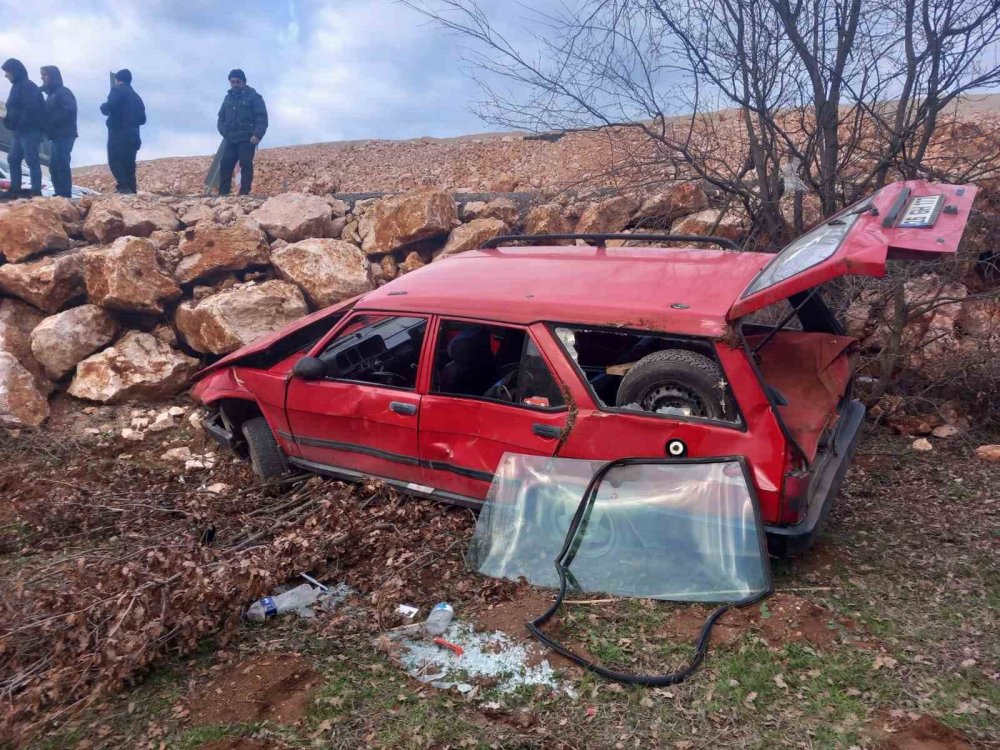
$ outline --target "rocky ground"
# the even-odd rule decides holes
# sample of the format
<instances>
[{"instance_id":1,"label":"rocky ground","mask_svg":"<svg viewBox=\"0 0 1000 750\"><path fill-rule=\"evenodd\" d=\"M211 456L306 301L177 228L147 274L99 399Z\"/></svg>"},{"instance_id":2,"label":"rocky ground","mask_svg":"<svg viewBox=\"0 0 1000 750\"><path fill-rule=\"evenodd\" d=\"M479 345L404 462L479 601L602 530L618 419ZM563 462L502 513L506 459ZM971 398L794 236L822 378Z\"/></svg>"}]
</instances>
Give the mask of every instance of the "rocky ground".
<instances>
[{"instance_id":1,"label":"rocky ground","mask_svg":"<svg viewBox=\"0 0 1000 750\"><path fill-rule=\"evenodd\" d=\"M994 464L974 457L974 446L987 435L934 438L934 453L913 451L910 438L876 428L867 435L824 540L802 560L773 563L777 593L761 605L723 617L703 667L683 685L654 689L624 687L590 676L532 644L522 624L548 606L551 592L482 578L466 569L463 559L474 521L469 511L398 498L375 484L351 489L330 480L302 479L271 487L254 486L246 465L214 447L187 421L192 405L181 399L148 407L96 406L83 410L68 397L55 398L47 431L0 435L0 489L9 500L0 519L3 707L9 742L40 748L476 747L867 748L985 748L1000 743L998 650L1000 502ZM506 690L498 679L467 678L473 690L438 689L407 676L389 633L403 622L395 605L407 602L426 610L439 599L454 603L458 620L484 632L502 631L555 669L556 685ZM699 607L601 599L565 607L552 627L560 639L621 669L662 671L682 664L706 612ZM344 602L308 621L289 615L260 625L239 622L243 606L301 572L355 589Z\"/></svg>"}]
</instances>

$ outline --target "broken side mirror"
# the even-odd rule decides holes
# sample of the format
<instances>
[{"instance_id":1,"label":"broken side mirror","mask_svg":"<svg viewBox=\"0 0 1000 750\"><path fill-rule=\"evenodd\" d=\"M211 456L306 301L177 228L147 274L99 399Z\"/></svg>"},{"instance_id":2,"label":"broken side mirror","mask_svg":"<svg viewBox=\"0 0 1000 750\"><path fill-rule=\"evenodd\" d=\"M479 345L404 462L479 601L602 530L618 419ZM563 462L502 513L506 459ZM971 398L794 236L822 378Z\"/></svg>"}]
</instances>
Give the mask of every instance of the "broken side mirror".
<instances>
[{"instance_id":1,"label":"broken side mirror","mask_svg":"<svg viewBox=\"0 0 1000 750\"><path fill-rule=\"evenodd\" d=\"M328 372L327 365L321 359L313 357L307 356L298 360L294 366L292 372L292 376L306 380L315 380L320 379L326 376Z\"/></svg>"}]
</instances>

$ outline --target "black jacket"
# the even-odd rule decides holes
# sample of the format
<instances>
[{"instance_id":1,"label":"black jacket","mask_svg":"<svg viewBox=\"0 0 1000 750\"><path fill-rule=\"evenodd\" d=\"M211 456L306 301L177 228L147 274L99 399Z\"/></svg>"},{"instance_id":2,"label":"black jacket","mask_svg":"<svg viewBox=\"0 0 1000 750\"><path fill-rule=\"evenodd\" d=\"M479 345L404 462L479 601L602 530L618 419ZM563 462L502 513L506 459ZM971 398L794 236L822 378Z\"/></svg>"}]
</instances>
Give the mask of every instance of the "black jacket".
<instances>
[{"instance_id":1,"label":"black jacket","mask_svg":"<svg viewBox=\"0 0 1000 750\"><path fill-rule=\"evenodd\" d=\"M218 132L228 141L234 143L249 140L253 135L262 140L267 129L268 119L265 103L262 96L251 87L244 87L239 90L231 89L227 94L218 113Z\"/></svg>"},{"instance_id":2,"label":"black jacket","mask_svg":"<svg viewBox=\"0 0 1000 750\"><path fill-rule=\"evenodd\" d=\"M13 80L6 104L6 115L3 121L4 126L15 132L24 132L34 130L42 130L44 126L44 101L41 91L35 83L29 80L26 67L18 60L12 58L4 62L0 69L13 74Z\"/></svg>"},{"instance_id":3,"label":"black jacket","mask_svg":"<svg viewBox=\"0 0 1000 750\"><path fill-rule=\"evenodd\" d=\"M47 136L52 139L78 136L77 125L77 106L75 97L71 91L63 85L61 74L57 66L47 66L41 69L49 75L49 83L41 89L46 93L45 108L45 131Z\"/></svg>"},{"instance_id":4,"label":"black jacket","mask_svg":"<svg viewBox=\"0 0 1000 750\"><path fill-rule=\"evenodd\" d=\"M107 118L106 123L110 134L126 133L133 134L138 138L139 126L146 124L146 115L143 101L130 85L122 83L112 87L106 102L101 105L100 110Z\"/></svg>"}]
</instances>

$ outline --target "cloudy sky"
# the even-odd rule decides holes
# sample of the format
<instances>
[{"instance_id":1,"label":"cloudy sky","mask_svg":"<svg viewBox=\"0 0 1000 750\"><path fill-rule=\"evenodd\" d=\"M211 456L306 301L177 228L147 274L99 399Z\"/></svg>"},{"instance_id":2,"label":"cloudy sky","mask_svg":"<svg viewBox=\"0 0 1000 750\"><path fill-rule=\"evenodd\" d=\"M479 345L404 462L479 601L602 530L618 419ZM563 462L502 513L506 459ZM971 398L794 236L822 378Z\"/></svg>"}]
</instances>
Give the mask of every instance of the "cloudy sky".
<instances>
[{"instance_id":1,"label":"cloudy sky","mask_svg":"<svg viewBox=\"0 0 1000 750\"><path fill-rule=\"evenodd\" d=\"M37 83L39 66L57 64L77 98L80 111L80 137L74 151L74 166L105 161L105 127L98 108L108 93L108 71L128 67L134 74L134 86L145 101L150 122L142 129L143 146L139 159L213 153L219 144L215 121L231 68L240 67L267 101L271 122L265 145L273 146L349 139L445 136L492 130L469 111L478 97L478 87L464 75L460 43L394 0L245 0L241 2L206 0L0 0L0 56L21 58ZM517 7L509 0L487 0L482 7L495 9ZM6 98L6 81L0 80L0 96Z\"/></svg>"}]
</instances>

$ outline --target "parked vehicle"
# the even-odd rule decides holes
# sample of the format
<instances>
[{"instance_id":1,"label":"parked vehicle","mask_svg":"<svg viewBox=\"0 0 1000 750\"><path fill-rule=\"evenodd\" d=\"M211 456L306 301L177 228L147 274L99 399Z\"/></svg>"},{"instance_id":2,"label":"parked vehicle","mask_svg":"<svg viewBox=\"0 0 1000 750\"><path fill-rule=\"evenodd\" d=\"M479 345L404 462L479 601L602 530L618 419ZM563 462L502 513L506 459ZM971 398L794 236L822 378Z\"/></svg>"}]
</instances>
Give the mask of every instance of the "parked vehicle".
<instances>
[{"instance_id":1,"label":"parked vehicle","mask_svg":"<svg viewBox=\"0 0 1000 750\"><path fill-rule=\"evenodd\" d=\"M852 458L864 415L863 405L851 397L858 342L846 334L821 297L820 285L846 275L882 276L888 259L929 259L957 252L977 188L913 181L893 184L827 220L776 254L670 247L608 247L606 235L587 246L554 246L544 237L500 238L482 249L430 264L367 294L319 312L230 355L202 371L192 394L209 409L204 425L215 439L249 457L259 477L274 477L293 467L346 479L378 476L407 492L475 507L481 504L504 452L604 461L626 457L693 458L740 456L749 468L772 553L803 551L814 541ZM503 246L516 240L542 246Z\"/></svg>"},{"instance_id":2,"label":"parked vehicle","mask_svg":"<svg viewBox=\"0 0 1000 750\"><path fill-rule=\"evenodd\" d=\"M4 159L0 159L0 190L6 190L10 189L10 168L8 162ZM55 196L54 188L48 175L47 169L43 167L42 190L42 196ZM72 198L79 198L85 195L97 195L96 191L84 187L72 185ZM22 168L22 185L26 186L30 185L30 178L27 165L23 163Z\"/></svg>"}]
</instances>

